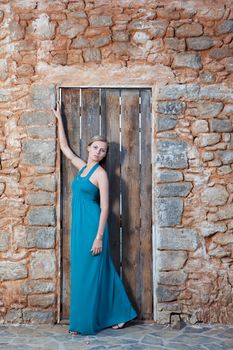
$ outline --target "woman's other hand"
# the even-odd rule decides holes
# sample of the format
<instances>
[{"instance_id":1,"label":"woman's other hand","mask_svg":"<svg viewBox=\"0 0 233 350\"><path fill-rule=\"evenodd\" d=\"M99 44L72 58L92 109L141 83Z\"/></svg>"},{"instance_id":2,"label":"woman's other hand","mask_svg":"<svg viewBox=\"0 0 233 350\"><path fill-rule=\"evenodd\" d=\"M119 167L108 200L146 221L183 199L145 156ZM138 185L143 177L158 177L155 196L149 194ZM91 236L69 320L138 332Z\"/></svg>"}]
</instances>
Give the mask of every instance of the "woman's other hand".
<instances>
[{"instance_id":1,"label":"woman's other hand","mask_svg":"<svg viewBox=\"0 0 233 350\"><path fill-rule=\"evenodd\" d=\"M101 253L102 251L102 241L101 239L97 239L97 237L94 241L91 249L92 255L96 255Z\"/></svg>"},{"instance_id":2,"label":"woman's other hand","mask_svg":"<svg viewBox=\"0 0 233 350\"><path fill-rule=\"evenodd\" d=\"M57 101L56 105L56 109L52 108L51 108L54 113L55 117L59 120L61 119L61 106L60 101Z\"/></svg>"}]
</instances>

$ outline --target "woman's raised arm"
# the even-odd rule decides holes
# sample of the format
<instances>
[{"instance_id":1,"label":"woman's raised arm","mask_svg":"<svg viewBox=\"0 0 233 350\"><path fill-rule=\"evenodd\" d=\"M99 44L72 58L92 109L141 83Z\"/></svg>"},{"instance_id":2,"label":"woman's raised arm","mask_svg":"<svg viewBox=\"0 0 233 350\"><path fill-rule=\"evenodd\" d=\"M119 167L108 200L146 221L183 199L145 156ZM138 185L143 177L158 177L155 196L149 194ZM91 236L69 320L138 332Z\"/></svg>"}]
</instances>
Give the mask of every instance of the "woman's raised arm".
<instances>
[{"instance_id":1,"label":"woman's raised arm","mask_svg":"<svg viewBox=\"0 0 233 350\"><path fill-rule=\"evenodd\" d=\"M67 158L71 160L72 164L77 168L80 169L85 165L86 165L85 161L84 161L79 157L75 154L73 152L70 148L68 144L64 129L64 128L61 115L61 107L60 102L57 102L57 106L56 111L53 107L52 110L58 121L58 135L59 139L60 147L63 153Z\"/></svg>"}]
</instances>

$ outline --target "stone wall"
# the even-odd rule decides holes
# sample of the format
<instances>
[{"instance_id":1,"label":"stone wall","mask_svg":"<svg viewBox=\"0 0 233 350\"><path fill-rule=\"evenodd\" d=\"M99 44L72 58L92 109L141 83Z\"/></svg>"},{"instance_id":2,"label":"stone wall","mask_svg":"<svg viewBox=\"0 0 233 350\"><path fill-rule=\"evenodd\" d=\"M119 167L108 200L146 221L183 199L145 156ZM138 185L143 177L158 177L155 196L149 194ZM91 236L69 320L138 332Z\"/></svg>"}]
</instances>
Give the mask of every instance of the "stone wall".
<instances>
[{"instance_id":1,"label":"stone wall","mask_svg":"<svg viewBox=\"0 0 233 350\"><path fill-rule=\"evenodd\" d=\"M155 320L161 323L168 323L174 315L190 322L208 322L233 323L232 300L233 272L232 268L233 220L233 187L232 183L233 145L232 121L233 101L232 77L233 67L233 1L191 1L71 0L40 1L32 0L1 0L0 11L0 78L2 87L0 91L0 150L1 154L0 189L0 322L55 322L59 316L59 208L59 160L57 156L55 121L50 110L56 99L56 89L60 86L152 86L154 125L153 161L154 215L154 292Z\"/></svg>"}]
</instances>

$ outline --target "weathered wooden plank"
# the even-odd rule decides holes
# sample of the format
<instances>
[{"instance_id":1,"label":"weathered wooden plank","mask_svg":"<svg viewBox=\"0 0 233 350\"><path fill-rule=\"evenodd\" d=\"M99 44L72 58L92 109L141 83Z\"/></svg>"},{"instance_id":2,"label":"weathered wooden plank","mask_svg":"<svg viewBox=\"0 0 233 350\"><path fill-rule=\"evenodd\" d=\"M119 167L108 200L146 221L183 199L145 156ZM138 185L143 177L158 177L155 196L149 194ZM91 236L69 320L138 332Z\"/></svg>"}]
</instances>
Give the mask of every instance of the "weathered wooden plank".
<instances>
[{"instance_id":1,"label":"weathered wooden plank","mask_svg":"<svg viewBox=\"0 0 233 350\"><path fill-rule=\"evenodd\" d=\"M135 89L122 89L121 94L122 133L121 183L122 199L122 255L123 279L130 298L138 311L140 308L140 176L139 153L139 135L138 131L139 127L139 91Z\"/></svg>"},{"instance_id":2,"label":"weathered wooden plank","mask_svg":"<svg viewBox=\"0 0 233 350\"><path fill-rule=\"evenodd\" d=\"M77 170L68 159L61 155L61 169L62 175L61 177L62 181L61 185L62 187L61 191L62 195L62 246L62 289L61 293L62 303L61 302L62 310L62 318L69 318L70 292L70 238L71 216L71 183ZM80 93L79 89L72 89L62 89L62 93L61 97L62 101L62 113L64 125L69 144L73 151L79 154L80 150L80 125L79 121L80 111Z\"/></svg>"},{"instance_id":3,"label":"weathered wooden plank","mask_svg":"<svg viewBox=\"0 0 233 350\"><path fill-rule=\"evenodd\" d=\"M81 149L81 158L88 160L87 159L87 144L90 138L95 135L99 134L99 117L100 113L99 102L99 89L93 89L90 88L86 89L82 89L81 92Z\"/></svg>"},{"instance_id":4,"label":"weathered wooden plank","mask_svg":"<svg viewBox=\"0 0 233 350\"><path fill-rule=\"evenodd\" d=\"M141 283L141 297L140 318L145 319L153 319L152 289L152 283L152 194L151 161L151 89L143 89L140 91L141 99L141 181L140 192L141 214L140 240L141 244L140 259L140 265L141 271L140 275Z\"/></svg>"},{"instance_id":5,"label":"weathered wooden plank","mask_svg":"<svg viewBox=\"0 0 233 350\"><path fill-rule=\"evenodd\" d=\"M111 254L113 262L119 274L120 272L120 146L119 142L120 136L120 127L119 123L120 109L120 101L119 99L120 93L119 89L101 89L101 134L108 138L109 148L106 163L106 167L109 179L109 221L108 219Z\"/></svg>"}]
</instances>

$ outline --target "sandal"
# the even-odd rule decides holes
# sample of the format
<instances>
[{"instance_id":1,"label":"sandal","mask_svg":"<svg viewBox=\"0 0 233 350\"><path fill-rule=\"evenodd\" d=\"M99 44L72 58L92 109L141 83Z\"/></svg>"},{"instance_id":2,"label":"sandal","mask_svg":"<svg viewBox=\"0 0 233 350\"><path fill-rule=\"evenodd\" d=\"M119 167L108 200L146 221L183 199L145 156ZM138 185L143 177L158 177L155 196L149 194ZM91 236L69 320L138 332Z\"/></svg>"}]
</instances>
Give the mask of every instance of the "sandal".
<instances>
[{"instance_id":1,"label":"sandal","mask_svg":"<svg viewBox=\"0 0 233 350\"><path fill-rule=\"evenodd\" d=\"M113 326L112 325L112 329L121 329L125 327L128 322L123 322L125 323L120 323Z\"/></svg>"},{"instance_id":2,"label":"sandal","mask_svg":"<svg viewBox=\"0 0 233 350\"><path fill-rule=\"evenodd\" d=\"M68 333L72 335L79 335L80 333L81 332L73 331L69 331Z\"/></svg>"}]
</instances>

